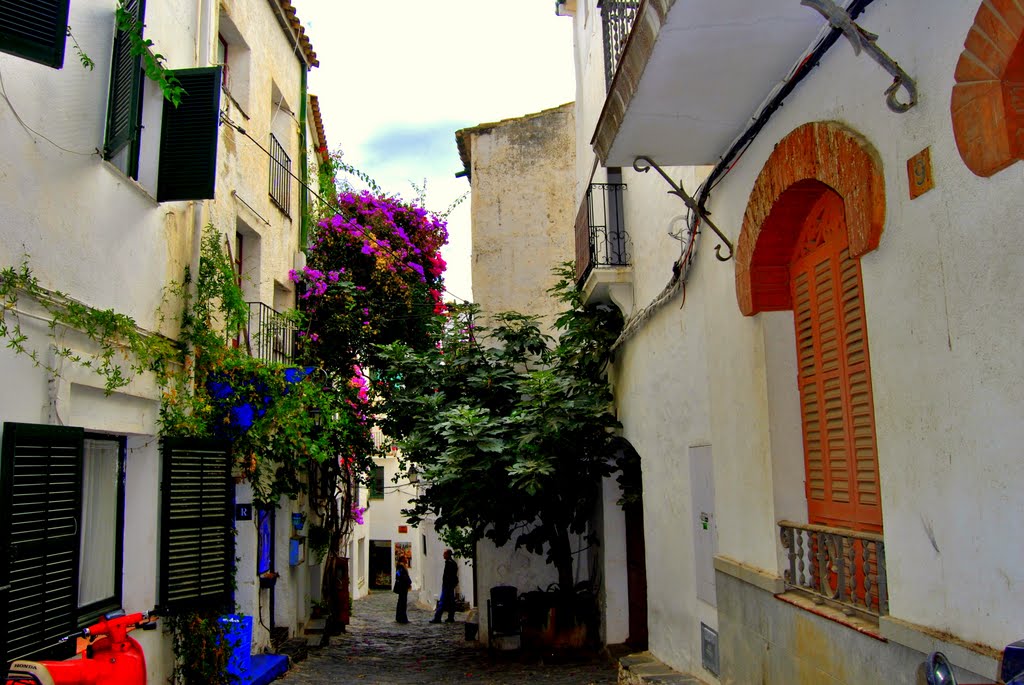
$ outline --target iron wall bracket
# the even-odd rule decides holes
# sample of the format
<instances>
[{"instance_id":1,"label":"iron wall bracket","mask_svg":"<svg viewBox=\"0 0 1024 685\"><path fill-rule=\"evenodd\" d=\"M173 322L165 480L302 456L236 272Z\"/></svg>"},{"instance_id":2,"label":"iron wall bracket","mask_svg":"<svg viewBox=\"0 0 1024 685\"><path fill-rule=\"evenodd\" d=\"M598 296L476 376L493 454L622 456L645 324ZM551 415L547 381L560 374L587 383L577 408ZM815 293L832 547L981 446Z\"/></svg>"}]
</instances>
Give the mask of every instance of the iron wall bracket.
<instances>
[{"instance_id":1,"label":"iron wall bracket","mask_svg":"<svg viewBox=\"0 0 1024 685\"><path fill-rule=\"evenodd\" d=\"M716 258L720 261L727 261L733 257L734 249L732 242L720 231L698 204L684 189L665 173L663 169L647 156L637 156L632 164L635 171L647 173L652 167L660 174L672 188L668 193L678 196L688 208L702 221L708 225L725 245L728 249L728 253L723 256L721 252L723 245L716 245L715 250Z\"/></svg>"},{"instance_id":2,"label":"iron wall bracket","mask_svg":"<svg viewBox=\"0 0 1024 685\"><path fill-rule=\"evenodd\" d=\"M917 89L915 81L889 56L876 44L879 35L868 32L857 24L845 9L837 6L833 0L801 0L801 5L812 8L824 16L833 27L841 31L852 45L855 55L859 55L863 49L880 65L895 78L893 82L885 91L887 105L893 111L899 113L906 112L917 103ZM906 91L907 98L906 102L901 102L898 97L898 92L901 88Z\"/></svg>"}]
</instances>

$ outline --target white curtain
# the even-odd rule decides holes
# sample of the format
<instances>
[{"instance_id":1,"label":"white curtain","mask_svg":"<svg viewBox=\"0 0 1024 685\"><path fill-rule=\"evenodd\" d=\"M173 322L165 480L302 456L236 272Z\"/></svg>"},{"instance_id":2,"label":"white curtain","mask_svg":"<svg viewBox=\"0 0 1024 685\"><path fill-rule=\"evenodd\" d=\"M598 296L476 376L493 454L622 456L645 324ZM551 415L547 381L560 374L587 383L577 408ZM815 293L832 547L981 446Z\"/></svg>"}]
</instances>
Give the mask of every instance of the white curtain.
<instances>
[{"instance_id":1,"label":"white curtain","mask_svg":"<svg viewBox=\"0 0 1024 685\"><path fill-rule=\"evenodd\" d=\"M85 606L114 596L117 581L115 577L116 557L118 489L120 444L117 440L85 439L82 496L82 518L80 526L81 545L78 606Z\"/></svg>"}]
</instances>

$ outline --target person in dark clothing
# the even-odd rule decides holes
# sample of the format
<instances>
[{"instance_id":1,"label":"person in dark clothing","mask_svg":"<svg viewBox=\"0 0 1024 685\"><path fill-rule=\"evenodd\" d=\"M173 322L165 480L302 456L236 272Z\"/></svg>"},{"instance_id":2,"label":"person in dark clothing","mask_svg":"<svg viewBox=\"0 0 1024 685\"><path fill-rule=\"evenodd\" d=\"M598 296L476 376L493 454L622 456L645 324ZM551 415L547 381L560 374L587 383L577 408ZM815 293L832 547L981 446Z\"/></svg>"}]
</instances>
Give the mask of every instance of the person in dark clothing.
<instances>
[{"instance_id":1,"label":"person in dark clothing","mask_svg":"<svg viewBox=\"0 0 1024 685\"><path fill-rule=\"evenodd\" d=\"M452 550L446 549L443 555L445 561L442 579L442 588L440 597L438 601L434 616L430 623L441 623L441 616L447 610L448 616L446 622L454 622L455 604L455 589L458 584L458 564L452 559Z\"/></svg>"},{"instance_id":2,"label":"person in dark clothing","mask_svg":"<svg viewBox=\"0 0 1024 685\"><path fill-rule=\"evenodd\" d=\"M409 622L407 615L407 600L408 592L412 584L411 578L403 563L398 563L396 569L396 578L393 592L399 595L396 607L396 622L404 624Z\"/></svg>"}]
</instances>

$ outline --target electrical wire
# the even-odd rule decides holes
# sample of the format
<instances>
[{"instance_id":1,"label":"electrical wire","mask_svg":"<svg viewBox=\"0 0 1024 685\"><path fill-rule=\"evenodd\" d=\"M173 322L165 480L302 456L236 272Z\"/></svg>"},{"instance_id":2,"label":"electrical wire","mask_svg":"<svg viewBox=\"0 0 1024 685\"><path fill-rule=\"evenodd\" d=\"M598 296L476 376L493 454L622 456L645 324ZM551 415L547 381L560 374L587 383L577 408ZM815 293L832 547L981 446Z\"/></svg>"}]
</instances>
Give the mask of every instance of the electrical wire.
<instances>
[{"instance_id":1,"label":"electrical wire","mask_svg":"<svg viewBox=\"0 0 1024 685\"><path fill-rule=\"evenodd\" d=\"M68 149L58 144L48 137L28 125L19 114L14 106L7 93L3 79L2 71L0 73L0 95L8 105L17 122L28 132L46 141L56 148L68 153L87 157L95 155L100 156L100 151L95 148L90 152L84 152Z\"/></svg>"},{"instance_id":2,"label":"electrical wire","mask_svg":"<svg viewBox=\"0 0 1024 685\"><path fill-rule=\"evenodd\" d=\"M693 249L700 232L699 228L702 216L710 214L705 208L712 192L736 166L744 154L775 113L800 82L809 75L828 51L843 34L841 29L833 27L816 43L814 47L790 72L786 79L771 91L765 103L752 118L748 126L732 144L697 190L695 196L698 211L696 215L688 209L687 213L692 237L687 251L673 266L673 278L652 302L627 321L620 335L610 348L613 352L636 333L649 318L680 290L685 293L685 280L696 254ZM845 10L855 20L875 0L853 0Z\"/></svg>"},{"instance_id":3,"label":"electrical wire","mask_svg":"<svg viewBox=\"0 0 1024 685\"><path fill-rule=\"evenodd\" d=\"M332 203L326 199L296 175L288 168L282 166L283 170L324 205L340 213L341 209L336 202ZM234 122L222 110L220 119L226 124L236 130L251 141L273 160L273 154L242 127ZM367 232L363 235L375 245L378 249L391 255L409 271L416 271L408 266L403 258L387 245L383 244ZM442 288L442 291L461 303L469 303L469 300L453 293L446 288Z\"/></svg>"}]
</instances>

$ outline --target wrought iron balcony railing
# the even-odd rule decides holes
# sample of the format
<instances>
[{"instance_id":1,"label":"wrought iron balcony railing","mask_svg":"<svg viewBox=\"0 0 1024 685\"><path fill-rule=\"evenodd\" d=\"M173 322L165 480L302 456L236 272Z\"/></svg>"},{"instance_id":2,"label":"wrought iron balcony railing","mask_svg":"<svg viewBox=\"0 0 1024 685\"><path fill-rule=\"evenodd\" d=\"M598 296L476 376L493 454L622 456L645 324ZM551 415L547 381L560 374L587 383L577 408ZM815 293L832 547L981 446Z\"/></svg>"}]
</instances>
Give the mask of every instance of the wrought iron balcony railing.
<instances>
[{"instance_id":1,"label":"wrought iron balcony railing","mask_svg":"<svg viewBox=\"0 0 1024 685\"><path fill-rule=\"evenodd\" d=\"M610 87L633 24L638 12L640 0L599 0L598 5L602 12L603 38L605 61L606 86Z\"/></svg>"},{"instance_id":2,"label":"wrought iron balcony railing","mask_svg":"<svg viewBox=\"0 0 1024 685\"><path fill-rule=\"evenodd\" d=\"M788 567L784 572L784 580L787 588L809 594L816 603L834 606L848 615L857 615L873 619L888 614L888 599L885 568L885 557L883 537L877 534L823 526L779 521L782 544L788 555Z\"/></svg>"},{"instance_id":3,"label":"wrought iron balcony railing","mask_svg":"<svg viewBox=\"0 0 1024 685\"><path fill-rule=\"evenodd\" d=\"M270 134L270 178L269 193L272 200L286 215L290 217L290 197L291 181L290 158L281 144L275 136Z\"/></svg>"},{"instance_id":4,"label":"wrought iron balcony railing","mask_svg":"<svg viewBox=\"0 0 1024 685\"><path fill-rule=\"evenodd\" d=\"M295 335L296 331L292 322L271 307L261 302L248 302L249 310L248 326L242 334L245 338L239 341L246 349L252 357L275 363L291 363L293 358Z\"/></svg>"},{"instance_id":5,"label":"wrought iron balcony railing","mask_svg":"<svg viewBox=\"0 0 1024 685\"><path fill-rule=\"evenodd\" d=\"M623 195L626 185L621 183L595 183L590 185L578 213L575 226L576 270L577 282L582 282L594 268L628 266L630 258L628 252L628 236L625 230Z\"/></svg>"}]
</instances>

